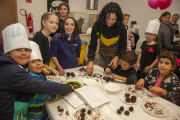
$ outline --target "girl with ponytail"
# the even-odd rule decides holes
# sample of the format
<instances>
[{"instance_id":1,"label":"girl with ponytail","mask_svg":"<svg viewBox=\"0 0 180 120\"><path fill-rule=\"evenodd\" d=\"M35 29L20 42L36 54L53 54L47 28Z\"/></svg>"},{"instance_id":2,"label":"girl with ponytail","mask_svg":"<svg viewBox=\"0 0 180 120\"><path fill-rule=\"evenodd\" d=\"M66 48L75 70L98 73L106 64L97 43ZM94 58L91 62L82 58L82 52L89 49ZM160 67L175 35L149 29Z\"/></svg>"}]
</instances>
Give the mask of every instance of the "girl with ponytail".
<instances>
[{"instance_id":1,"label":"girl with ponytail","mask_svg":"<svg viewBox=\"0 0 180 120\"><path fill-rule=\"evenodd\" d=\"M52 67L48 66L50 61L50 49L49 44L48 37L50 34L55 32L58 28L58 20L59 22L57 15L56 17L55 13L49 12L47 12L43 14L41 18L41 27L40 31L36 33L33 39L33 41L35 41L39 46L41 53L43 61L44 67L51 70L50 71L50 72L56 75L57 74L57 70L56 70Z\"/></svg>"}]
</instances>

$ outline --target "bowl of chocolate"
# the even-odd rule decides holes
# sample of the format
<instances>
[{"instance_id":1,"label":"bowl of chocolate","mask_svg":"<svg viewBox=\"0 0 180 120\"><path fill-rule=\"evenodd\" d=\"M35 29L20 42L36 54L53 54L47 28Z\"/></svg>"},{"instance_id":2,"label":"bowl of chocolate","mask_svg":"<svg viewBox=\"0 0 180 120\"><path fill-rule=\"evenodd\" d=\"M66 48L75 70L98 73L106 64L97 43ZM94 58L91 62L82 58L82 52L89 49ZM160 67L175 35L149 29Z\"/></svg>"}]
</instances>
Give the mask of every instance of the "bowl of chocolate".
<instances>
[{"instance_id":1,"label":"bowl of chocolate","mask_svg":"<svg viewBox=\"0 0 180 120\"><path fill-rule=\"evenodd\" d=\"M83 85L79 82L75 81L70 81L63 83L66 84L71 84L75 89L83 87L81 86Z\"/></svg>"}]
</instances>

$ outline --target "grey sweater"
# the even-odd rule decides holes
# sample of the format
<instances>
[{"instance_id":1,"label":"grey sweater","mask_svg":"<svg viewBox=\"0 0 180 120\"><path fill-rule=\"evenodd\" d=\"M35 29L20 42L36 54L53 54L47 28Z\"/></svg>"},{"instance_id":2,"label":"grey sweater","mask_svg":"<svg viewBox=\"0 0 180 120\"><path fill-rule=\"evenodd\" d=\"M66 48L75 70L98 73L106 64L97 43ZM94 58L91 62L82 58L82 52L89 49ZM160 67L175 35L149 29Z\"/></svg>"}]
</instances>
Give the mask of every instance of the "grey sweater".
<instances>
[{"instance_id":1,"label":"grey sweater","mask_svg":"<svg viewBox=\"0 0 180 120\"><path fill-rule=\"evenodd\" d=\"M157 39L160 50L160 52L163 52L164 48L167 50L171 51L175 51L172 49L174 49L172 45L171 44L171 38L174 33L174 29L170 23L165 21L161 22L158 34L158 41Z\"/></svg>"}]
</instances>

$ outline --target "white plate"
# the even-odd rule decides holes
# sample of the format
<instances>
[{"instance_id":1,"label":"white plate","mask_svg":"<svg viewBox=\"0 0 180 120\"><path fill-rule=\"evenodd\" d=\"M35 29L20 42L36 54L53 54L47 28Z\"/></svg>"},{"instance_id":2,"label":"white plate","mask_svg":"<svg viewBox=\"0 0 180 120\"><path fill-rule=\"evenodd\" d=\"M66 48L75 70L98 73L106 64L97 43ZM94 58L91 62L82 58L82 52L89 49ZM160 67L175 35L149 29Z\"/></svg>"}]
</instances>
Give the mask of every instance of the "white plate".
<instances>
[{"instance_id":1,"label":"white plate","mask_svg":"<svg viewBox=\"0 0 180 120\"><path fill-rule=\"evenodd\" d=\"M122 96L118 96L122 102L126 103L124 104L133 105L138 104L140 100L139 97L136 96L136 102L135 103L129 102L130 103L126 102L125 98L126 99L125 95L120 95ZM130 97L132 96L131 94Z\"/></svg>"},{"instance_id":2,"label":"white plate","mask_svg":"<svg viewBox=\"0 0 180 120\"><path fill-rule=\"evenodd\" d=\"M180 118L180 111L177 112L179 113L177 113Z\"/></svg>"},{"instance_id":3,"label":"white plate","mask_svg":"<svg viewBox=\"0 0 180 120\"><path fill-rule=\"evenodd\" d=\"M104 86L105 90L109 92L117 92L121 90L120 86L117 84L113 83L109 83L105 85Z\"/></svg>"},{"instance_id":4,"label":"white plate","mask_svg":"<svg viewBox=\"0 0 180 120\"><path fill-rule=\"evenodd\" d=\"M83 82L84 84L89 85L96 85L97 83L97 81L93 79L84 79Z\"/></svg>"},{"instance_id":5,"label":"white plate","mask_svg":"<svg viewBox=\"0 0 180 120\"><path fill-rule=\"evenodd\" d=\"M145 96L146 94L146 89L145 88L137 89L136 90L135 85L127 85L125 88L126 91L131 94L137 96Z\"/></svg>"},{"instance_id":6,"label":"white plate","mask_svg":"<svg viewBox=\"0 0 180 120\"><path fill-rule=\"evenodd\" d=\"M93 110L88 106L82 105L84 106L82 106L75 110L73 117L73 120L80 120L81 117L80 116L81 111L84 107L86 109L85 114L85 119L88 120L100 120L100 116L102 116ZM90 115L88 114L87 113L88 110L91 110L91 114Z\"/></svg>"},{"instance_id":7,"label":"white plate","mask_svg":"<svg viewBox=\"0 0 180 120\"><path fill-rule=\"evenodd\" d=\"M157 117L167 117L170 113L169 109L162 104L158 102L151 100L146 100L142 101L142 104L141 104L144 111L150 115ZM153 109L150 108L152 107L145 107L146 102L154 103L155 104L151 106L153 106ZM156 114L157 111L162 111L162 114Z\"/></svg>"}]
</instances>

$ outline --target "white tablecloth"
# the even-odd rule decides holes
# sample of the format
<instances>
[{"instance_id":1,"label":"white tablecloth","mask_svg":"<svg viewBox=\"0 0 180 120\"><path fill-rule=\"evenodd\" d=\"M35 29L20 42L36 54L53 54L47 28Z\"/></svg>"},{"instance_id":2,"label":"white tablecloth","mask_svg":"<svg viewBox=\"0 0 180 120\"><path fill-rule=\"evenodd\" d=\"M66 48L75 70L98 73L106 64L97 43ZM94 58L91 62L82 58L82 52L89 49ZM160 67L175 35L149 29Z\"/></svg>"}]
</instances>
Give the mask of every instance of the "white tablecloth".
<instances>
[{"instance_id":1,"label":"white tablecloth","mask_svg":"<svg viewBox=\"0 0 180 120\"><path fill-rule=\"evenodd\" d=\"M139 101L137 104L133 105L128 105L122 102L118 96L119 95L111 95L105 94L110 100L110 102L99 107L101 110L105 111L104 116L104 120L109 120L111 117L111 120L180 120L180 116L178 116L178 112L180 112L180 107L160 97L156 96L152 98L148 98L159 102L166 106L170 111L170 114L166 117L163 118L157 117L152 116L146 113L142 108L141 103L144 99L143 99L139 97ZM61 97L54 101L50 101L45 103L45 106L48 112L51 119L52 120L71 120L73 119L73 115L75 111L75 109L67 102ZM124 106L125 110L128 110L130 106L133 106L134 107L134 111L132 112L127 116L124 114L124 110L120 115L116 113L118 108L119 110L120 106ZM58 115L59 113L57 110L57 106L60 106L70 113L70 117L65 118L67 117L61 118L63 117ZM103 69L97 69L100 67L96 65L94 65L95 68L94 73L98 73L103 75L106 76L106 75L103 71ZM119 93L120 95L120 96L125 94L126 93L125 87L128 85L121 83L116 83L119 84L122 89L123 90ZM77 77L73 79L69 79L66 81L77 81L82 83L83 79L85 79L85 77L77 76L79 77ZM78 68L74 68L70 69L67 69L64 71L69 72L76 72L78 71L74 70ZM97 84L103 86L102 81L99 80ZM62 79L66 79L63 75L62 78ZM113 76L113 74L112 74L108 76Z\"/></svg>"}]
</instances>

